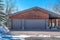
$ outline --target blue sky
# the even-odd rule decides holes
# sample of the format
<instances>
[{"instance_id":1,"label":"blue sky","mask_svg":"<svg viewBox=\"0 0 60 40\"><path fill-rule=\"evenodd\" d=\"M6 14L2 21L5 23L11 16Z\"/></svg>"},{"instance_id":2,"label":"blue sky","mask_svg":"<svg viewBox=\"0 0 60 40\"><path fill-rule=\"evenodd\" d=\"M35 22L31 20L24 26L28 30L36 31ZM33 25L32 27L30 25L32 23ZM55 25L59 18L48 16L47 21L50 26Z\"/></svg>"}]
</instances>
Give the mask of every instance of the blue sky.
<instances>
[{"instance_id":1,"label":"blue sky","mask_svg":"<svg viewBox=\"0 0 60 40\"><path fill-rule=\"evenodd\" d=\"M16 0L16 4L19 10L23 10L36 6L49 10L53 11L52 8L53 10L54 4L55 4L57 0Z\"/></svg>"},{"instance_id":2,"label":"blue sky","mask_svg":"<svg viewBox=\"0 0 60 40\"><path fill-rule=\"evenodd\" d=\"M53 11L53 8L55 4L57 1L58 0L13 0L11 1L15 1L16 6L18 9L18 11L20 11L24 10L37 6L44 9L48 10ZM3 0L5 1L7 0Z\"/></svg>"}]
</instances>

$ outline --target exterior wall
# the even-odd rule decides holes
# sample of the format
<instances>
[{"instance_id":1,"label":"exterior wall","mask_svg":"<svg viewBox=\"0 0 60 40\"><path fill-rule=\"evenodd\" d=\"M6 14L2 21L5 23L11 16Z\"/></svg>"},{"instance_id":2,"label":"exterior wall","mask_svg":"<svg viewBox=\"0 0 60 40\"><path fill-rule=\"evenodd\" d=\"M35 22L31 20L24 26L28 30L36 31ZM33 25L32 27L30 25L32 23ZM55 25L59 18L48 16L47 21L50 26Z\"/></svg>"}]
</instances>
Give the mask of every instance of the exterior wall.
<instances>
[{"instance_id":1,"label":"exterior wall","mask_svg":"<svg viewBox=\"0 0 60 40\"><path fill-rule=\"evenodd\" d=\"M49 23L52 23L50 22L55 23L56 28L57 27L60 27L60 19L49 19Z\"/></svg>"},{"instance_id":2,"label":"exterior wall","mask_svg":"<svg viewBox=\"0 0 60 40\"><path fill-rule=\"evenodd\" d=\"M60 25L60 19L49 19L49 24L50 22L52 27L53 25L57 27L59 27Z\"/></svg>"},{"instance_id":3,"label":"exterior wall","mask_svg":"<svg viewBox=\"0 0 60 40\"><path fill-rule=\"evenodd\" d=\"M31 10L29 11L28 11L16 14L9 17L11 19L48 19L49 17L48 13L47 12L39 11L41 10L34 11L36 10Z\"/></svg>"},{"instance_id":4,"label":"exterior wall","mask_svg":"<svg viewBox=\"0 0 60 40\"><path fill-rule=\"evenodd\" d=\"M49 27L55 27L57 23L56 24L56 19L49 19Z\"/></svg>"},{"instance_id":5,"label":"exterior wall","mask_svg":"<svg viewBox=\"0 0 60 40\"><path fill-rule=\"evenodd\" d=\"M60 19L58 19L58 25L60 28Z\"/></svg>"},{"instance_id":6,"label":"exterior wall","mask_svg":"<svg viewBox=\"0 0 60 40\"><path fill-rule=\"evenodd\" d=\"M52 23L56 23L56 19L49 19L50 24L52 20Z\"/></svg>"},{"instance_id":7,"label":"exterior wall","mask_svg":"<svg viewBox=\"0 0 60 40\"><path fill-rule=\"evenodd\" d=\"M15 30L45 30L48 26L48 20L46 19L47 20L42 20L36 19L38 20L31 20L33 19L29 20L23 20L15 19L11 22L13 22L13 24L9 26L12 26L12 29Z\"/></svg>"}]
</instances>

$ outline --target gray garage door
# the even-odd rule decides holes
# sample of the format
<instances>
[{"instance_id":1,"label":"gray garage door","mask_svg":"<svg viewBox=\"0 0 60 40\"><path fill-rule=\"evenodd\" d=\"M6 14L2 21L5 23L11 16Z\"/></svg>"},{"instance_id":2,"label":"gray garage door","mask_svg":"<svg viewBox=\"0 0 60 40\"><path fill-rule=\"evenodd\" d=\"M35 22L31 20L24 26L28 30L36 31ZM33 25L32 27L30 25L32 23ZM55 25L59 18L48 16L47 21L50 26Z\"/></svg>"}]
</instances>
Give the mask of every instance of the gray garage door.
<instances>
[{"instance_id":1,"label":"gray garage door","mask_svg":"<svg viewBox=\"0 0 60 40\"><path fill-rule=\"evenodd\" d=\"M11 26L13 30L42 30L46 29L47 26L48 28L48 20L20 20L16 19L18 20L12 20L11 22Z\"/></svg>"},{"instance_id":2,"label":"gray garage door","mask_svg":"<svg viewBox=\"0 0 60 40\"><path fill-rule=\"evenodd\" d=\"M22 30L21 20L15 19L14 20L10 20L10 23L9 23L11 27L12 30Z\"/></svg>"},{"instance_id":3,"label":"gray garage door","mask_svg":"<svg viewBox=\"0 0 60 40\"><path fill-rule=\"evenodd\" d=\"M27 30L42 30L47 29L45 28L49 25L47 23L49 22L46 20L25 20L25 27L24 25L26 31Z\"/></svg>"}]
</instances>

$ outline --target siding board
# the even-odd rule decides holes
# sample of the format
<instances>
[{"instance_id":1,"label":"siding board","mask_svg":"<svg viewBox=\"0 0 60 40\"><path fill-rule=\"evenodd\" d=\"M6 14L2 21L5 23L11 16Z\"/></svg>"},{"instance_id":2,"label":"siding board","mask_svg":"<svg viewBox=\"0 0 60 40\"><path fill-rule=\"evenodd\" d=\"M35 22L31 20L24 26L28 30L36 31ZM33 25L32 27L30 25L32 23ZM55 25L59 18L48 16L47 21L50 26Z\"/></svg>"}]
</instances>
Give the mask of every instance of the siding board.
<instances>
[{"instance_id":1,"label":"siding board","mask_svg":"<svg viewBox=\"0 0 60 40\"><path fill-rule=\"evenodd\" d=\"M21 20L17 19L14 20L13 18L13 26L12 26L14 30L21 30L22 26L21 25Z\"/></svg>"}]
</instances>

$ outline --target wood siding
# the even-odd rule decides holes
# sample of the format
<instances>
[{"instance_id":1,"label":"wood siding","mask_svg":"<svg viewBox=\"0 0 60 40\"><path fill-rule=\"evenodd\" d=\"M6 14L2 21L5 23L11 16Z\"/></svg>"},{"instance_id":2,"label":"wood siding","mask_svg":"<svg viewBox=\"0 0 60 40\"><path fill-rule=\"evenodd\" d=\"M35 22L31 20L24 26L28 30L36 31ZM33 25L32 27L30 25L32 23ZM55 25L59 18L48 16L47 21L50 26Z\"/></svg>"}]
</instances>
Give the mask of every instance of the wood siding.
<instances>
[{"instance_id":1,"label":"wood siding","mask_svg":"<svg viewBox=\"0 0 60 40\"><path fill-rule=\"evenodd\" d=\"M11 19L48 19L49 17L48 13L47 12L43 12L38 10L37 11L33 10L29 10L31 11L28 11L16 14L9 17Z\"/></svg>"},{"instance_id":2,"label":"wood siding","mask_svg":"<svg viewBox=\"0 0 60 40\"><path fill-rule=\"evenodd\" d=\"M60 19L58 19L58 25L60 28Z\"/></svg>"}]
</instances>

